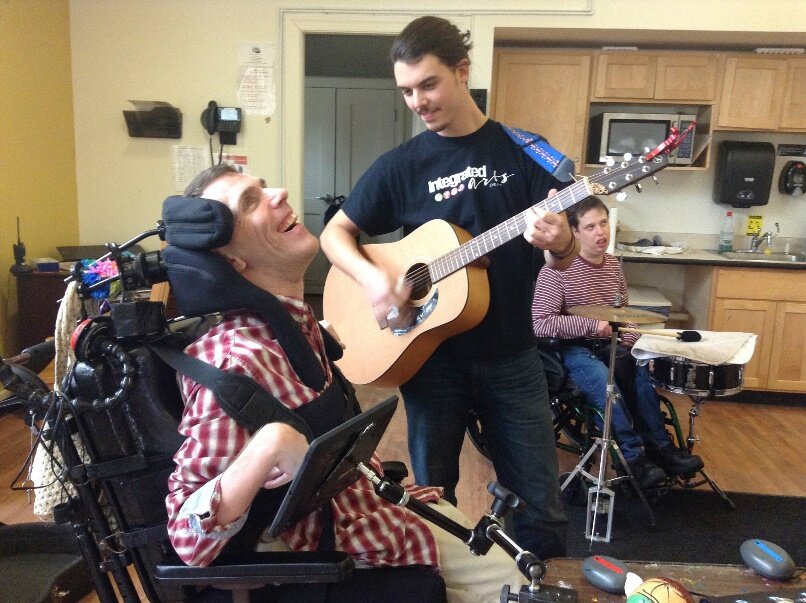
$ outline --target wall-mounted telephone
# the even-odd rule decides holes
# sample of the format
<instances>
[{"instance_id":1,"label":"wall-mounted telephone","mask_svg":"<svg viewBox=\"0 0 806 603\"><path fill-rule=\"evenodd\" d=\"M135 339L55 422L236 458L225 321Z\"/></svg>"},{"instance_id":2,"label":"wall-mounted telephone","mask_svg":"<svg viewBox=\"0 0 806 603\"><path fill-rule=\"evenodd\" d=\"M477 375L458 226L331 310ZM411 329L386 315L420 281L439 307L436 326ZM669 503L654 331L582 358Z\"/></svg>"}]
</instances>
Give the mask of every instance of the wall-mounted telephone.
<instances>
[{"instance_id":1,"label":"wall-mounted telephone","mask_svg":"<svg viewBox=\"0 0 806 603\"><path fill-rule=\"evenodd\" d=\"M222 145L232 145L236 144L236 134L240 131L242 119L242 110L237 107L219 107L216 102L211 100L208 104L208 107L201 113L201 122L203 126L210 135L218 132L220 141Z\"/></svg>"}]
</instances>

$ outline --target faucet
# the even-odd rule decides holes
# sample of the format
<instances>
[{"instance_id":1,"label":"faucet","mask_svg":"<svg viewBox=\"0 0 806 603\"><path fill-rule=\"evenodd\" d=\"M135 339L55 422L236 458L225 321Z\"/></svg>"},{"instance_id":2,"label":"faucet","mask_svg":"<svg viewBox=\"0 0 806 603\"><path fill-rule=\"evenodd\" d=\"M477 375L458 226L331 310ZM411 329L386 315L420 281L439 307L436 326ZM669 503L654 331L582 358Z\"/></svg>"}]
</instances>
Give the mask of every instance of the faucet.
<instances>
[{"instance_id":1,"label":"faucet","mask_svg":"<svg viewBox=\"0 0 806 603\"><path fill-rule=\"evenodd\" d=\"M762 241L765 241L767 248L771 248L772 244L772 239L779 234L780 230L779 227L779 223L775 222L775 232L768 231L762 235L760 229L755 233L753 233L750 243L751 252L757 252Z\"/></svg>"}]
</instances>

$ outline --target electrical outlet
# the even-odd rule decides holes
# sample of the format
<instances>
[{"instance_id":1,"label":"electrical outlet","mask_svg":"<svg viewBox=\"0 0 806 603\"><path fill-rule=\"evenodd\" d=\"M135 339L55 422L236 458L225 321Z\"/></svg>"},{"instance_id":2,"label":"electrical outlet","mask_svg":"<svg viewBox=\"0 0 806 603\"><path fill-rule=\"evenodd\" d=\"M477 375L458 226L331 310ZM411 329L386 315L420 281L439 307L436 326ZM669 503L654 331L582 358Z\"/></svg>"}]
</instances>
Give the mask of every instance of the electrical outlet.
<instances>
[{"instance_id":1,"label":"electrical outlet","mask_svg":"<svg viewBox=\"0 0 806 603\"><path fill-rule=\"evenodd\" d=\"M747 218L746 236L751 236L762 231L763 225L763 216L752 216L752 215Z\"/></svg>"}]
</instances>

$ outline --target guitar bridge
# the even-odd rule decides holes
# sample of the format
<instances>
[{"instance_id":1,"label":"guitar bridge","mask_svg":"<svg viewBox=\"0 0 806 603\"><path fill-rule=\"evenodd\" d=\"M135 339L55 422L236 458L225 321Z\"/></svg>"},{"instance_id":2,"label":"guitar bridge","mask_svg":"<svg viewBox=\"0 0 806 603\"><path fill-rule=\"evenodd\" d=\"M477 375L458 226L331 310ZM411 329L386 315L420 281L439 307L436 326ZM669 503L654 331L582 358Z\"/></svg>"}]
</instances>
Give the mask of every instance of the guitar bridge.
<instances>
[{"instance_id":1,"label":"guitar bridge","mask_svg":"<svg viewBox=\"0 0 806 603\"><path fill-rule=\"evenodd\" d=\"M414 329L428 318L436 308L440 291L435 287L433 295L424 305L418 307L414 315L414 319L411 324L403 328L390 329L390 331L393 335L400 336L405 335Z\"/></svg>"}]
</instances>

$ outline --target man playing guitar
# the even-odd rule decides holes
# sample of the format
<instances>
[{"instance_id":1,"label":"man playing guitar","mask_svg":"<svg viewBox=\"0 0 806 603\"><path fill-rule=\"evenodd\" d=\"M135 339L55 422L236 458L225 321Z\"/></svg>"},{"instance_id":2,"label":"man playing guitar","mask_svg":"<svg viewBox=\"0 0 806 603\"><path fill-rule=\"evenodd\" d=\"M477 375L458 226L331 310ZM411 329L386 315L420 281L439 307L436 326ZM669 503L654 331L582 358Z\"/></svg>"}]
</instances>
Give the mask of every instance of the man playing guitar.
<instances>
[{"instance_id":1,"label":"man playing guitar","mask_svg":"<svg viewBox=\"0 0 806 603\"><path fill-rule=\"evenodd\" d=\"M442 342L418 370L400 386L407 412L409 447L416 483L443 486L446 500L456 503L455 490L459 477L459 457L470 410L474 410L483 427L498 481L525 501L524 512L514 514L511 527L516 541L542 559L565 555L566 519L560 502L556 450L543 367L536 350L530 322L531 287L542 263L562 270L576 257L576 244L563 214L531 208L562 185L512 141L500 124L485 117L469 93L469 32L463 34L452 23L436 17L422 17L411 22L396 38L391 51L395 77L409 108L421 118L427 130L377 159L358 182L340 211L330 220L321 237L322 248L334 266L360 284L366 300L346 299L351 304L370 303L379 329L409 326L411 286L402 283L402 274L371 260L357 245L356 236L362 231L372 236L393 231L402 226L406 234L428 222L439 218L476 236L521 211L524 234L484 255L489 281L489 306L479 324Z\"/></svg>"}]
</instances>

